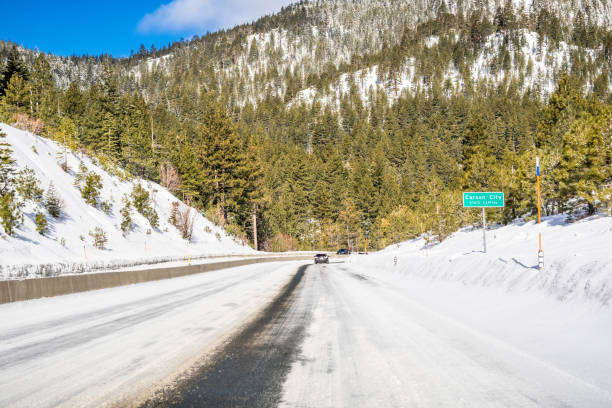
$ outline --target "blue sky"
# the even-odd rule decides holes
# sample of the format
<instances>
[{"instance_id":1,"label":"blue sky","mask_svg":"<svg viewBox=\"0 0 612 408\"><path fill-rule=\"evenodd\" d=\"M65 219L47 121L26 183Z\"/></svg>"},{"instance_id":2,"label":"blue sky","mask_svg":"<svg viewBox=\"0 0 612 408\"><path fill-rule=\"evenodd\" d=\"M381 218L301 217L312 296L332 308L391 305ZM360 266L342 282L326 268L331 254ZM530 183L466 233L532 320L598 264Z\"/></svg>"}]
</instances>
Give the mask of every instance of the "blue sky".
<instances>
[{"instance_id":1,"label":"blue sky","mask_svg":"<svg viewBox=\"0 0 612 408\"><path fill-rule=\"evenodd\" d=\"M0 39L13 41L26 47L61 55L84 54L96 55L106 53L116 56L128 56L131 50L137 51L142 43L148 48L153 44L159 48L173 41L222 28L229 28L239 24L252 21L264 15L279 11L282 6L293 3L287 0L171 0L162 1L154 0L93 1L57 0L21 0L2 5L3 18L0 22Z\"/></svg>"}]
</instances>

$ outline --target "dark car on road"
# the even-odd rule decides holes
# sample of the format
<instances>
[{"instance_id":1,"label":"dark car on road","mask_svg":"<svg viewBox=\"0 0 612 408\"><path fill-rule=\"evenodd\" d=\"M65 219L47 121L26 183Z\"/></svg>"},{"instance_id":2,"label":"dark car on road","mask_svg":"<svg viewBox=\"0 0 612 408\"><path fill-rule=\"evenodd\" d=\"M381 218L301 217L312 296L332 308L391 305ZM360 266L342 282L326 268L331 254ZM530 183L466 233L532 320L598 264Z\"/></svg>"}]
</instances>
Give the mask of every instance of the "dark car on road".
<instances>
[{"instance_id":1,"label":"dark car on road","mask_svg":"<svg viewBox=\"0 0 612 408\"><path fill-rule=\"evenodd\" d=\"M322 263L329 263L329 257L328 255L323 253L320 253L315 255L314 260L315 264Z\"/></svg>"},{"instance_id":2,"label":"dark car on road","mask_svg":"<svg viewBox=\"0 0 612 408\"><path fill-rule=\"evenodd\" d=\"M349 254L349 250L346 248L342 248L337 251L338 256L339 255L347 255Z\"/></svg>"}]
</instances>

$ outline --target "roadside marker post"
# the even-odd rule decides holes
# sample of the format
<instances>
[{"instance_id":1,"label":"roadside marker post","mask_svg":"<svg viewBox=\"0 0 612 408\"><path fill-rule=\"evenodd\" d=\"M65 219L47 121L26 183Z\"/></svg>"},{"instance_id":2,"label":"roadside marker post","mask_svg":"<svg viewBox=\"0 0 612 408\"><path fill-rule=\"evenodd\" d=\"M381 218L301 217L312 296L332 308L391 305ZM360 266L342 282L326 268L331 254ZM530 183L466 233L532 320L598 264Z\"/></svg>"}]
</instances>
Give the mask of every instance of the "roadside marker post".
<instances>
[{"instance_id":1,"label":"roadside marker post","mask_svg":"<svg viewBox=\"0 0 612 408\"><path fill-rule=\"evenodd\" d=\"M537 199L538 221L538 240L539 244L538 257L538 269L542 272L544 265L544 257L542 247L541 219L541 199L540 176L540 170L539 157L536 156L536 173L537 195Z\"/></svg>"},{"instance_id":2,"label":"roadside marker post","mask_svg":"<svg viewBox=\"0 0 612 408\"><path fill-rule=\"evenodd\" d=\"M485 207L482 207L482 214L483 232L483 245L484 253L488 252L487 251L486 246L486 218Z\"/></svg>"},{"instance_id":3,"label":"roadside marker post","mask_svg":"<svg viewBox=\"0 0 612 408\"><path fill-rule=\"evenodd\" d=\"M485 254L487 252L486 243L486 215L485 208L501 208L505 207L504 192L463 192L463 207L472 208L482 208L483 236L483 250Z\"/></svg>"}]
</instances>

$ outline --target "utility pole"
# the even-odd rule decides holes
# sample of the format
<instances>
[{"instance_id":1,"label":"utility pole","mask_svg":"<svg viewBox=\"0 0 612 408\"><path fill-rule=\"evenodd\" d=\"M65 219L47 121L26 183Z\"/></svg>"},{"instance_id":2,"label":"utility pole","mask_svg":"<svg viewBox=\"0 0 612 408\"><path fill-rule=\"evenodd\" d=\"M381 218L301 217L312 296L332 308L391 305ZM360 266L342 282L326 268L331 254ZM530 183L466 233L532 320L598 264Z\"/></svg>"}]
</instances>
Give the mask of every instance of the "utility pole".
<instances>
[{"instance_id":1,"label":"utility pole","mask_svg":"<svg viewBox=\"0 0 612 408\"><path fill-rule=\"evenodd\" d=\"M540 172L539 157L536 156L536 173L537 195L538 222L538 238L539 242L538 259L538 268L541 272L543 270L544 262L544 257L542 247L541 219L541 200L540 177Z\"/></svg>"}]
</instances>

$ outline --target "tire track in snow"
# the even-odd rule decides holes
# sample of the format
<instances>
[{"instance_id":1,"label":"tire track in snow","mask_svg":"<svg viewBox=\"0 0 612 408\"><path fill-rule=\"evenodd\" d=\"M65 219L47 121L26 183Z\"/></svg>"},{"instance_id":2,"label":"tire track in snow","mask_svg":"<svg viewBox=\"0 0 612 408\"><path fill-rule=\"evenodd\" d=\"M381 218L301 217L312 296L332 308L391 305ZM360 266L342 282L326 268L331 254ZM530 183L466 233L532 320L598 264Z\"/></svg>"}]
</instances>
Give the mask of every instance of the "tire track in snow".
<instances>
[{"instance_id":1,"label":"tire track in snow","mask_svg":"<svg viewBox=\"0 0 612 408\"><path fill-rule=\"evenodd\" d=\"M297 356L310 320L315 296L312 291L304 290L305 283L303 279L308 264L299 268L294 276L269 306L254 320L248 324L211 358L210 362L194 370L172 387L163 391L143 404L142 408L163 407L247 407L251 408L276 407L281 400L283 383Z\"/></svg>"}]
</instances>

